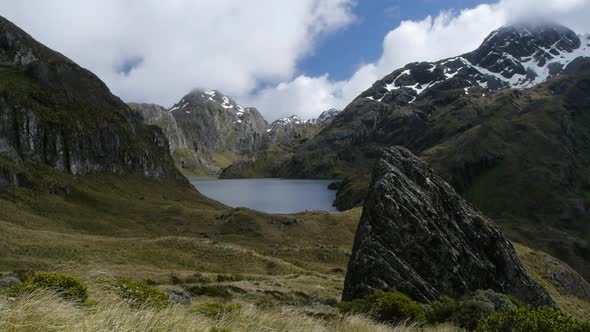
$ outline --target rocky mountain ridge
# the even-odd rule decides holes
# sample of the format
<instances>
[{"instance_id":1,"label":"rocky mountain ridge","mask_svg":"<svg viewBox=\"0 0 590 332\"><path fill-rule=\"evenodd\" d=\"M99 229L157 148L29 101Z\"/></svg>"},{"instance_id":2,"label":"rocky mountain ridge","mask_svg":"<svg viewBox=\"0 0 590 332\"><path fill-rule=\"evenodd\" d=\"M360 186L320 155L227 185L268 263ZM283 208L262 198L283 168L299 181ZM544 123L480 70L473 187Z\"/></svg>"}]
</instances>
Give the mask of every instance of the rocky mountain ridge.
<instances>
[{"instance_id":1,"label":"rocky mountain ridge","mask_svg":"<svg viewBox=\"0 0 590 332\"><path fill-rule=\"evenodd\" d=\"M160 127L170 143L170 150L178 168L192 174L208 173L215 176L232 163L255 158L256 154L278 146L285 149L292 150L313 136L338 114L339 110L333 109L321 113L318 118L303 120L295 115L275 120L271 124L267 123L257 109L240 105L231 98L216 90L206 89L195 89L184 97L169 109L153 104L129 103L130 107L142 115L145 123Z\"/></svg>"},{"instance_id":2,"label":"rocky mountain ridge","mask_svg":"<svg viewBox=\"0 0 590 332\"><path fill-rule=\"evenodd\" d=\"M111 94L106 85L90 72L80 67L62 55L42 45L6 19L0 17L0 105L0 130L1 188L10 185L28 185L33 179L25 180L34 165L47 165L57 170L74 175L101 173L122 174L130 173L152 178L182 180L181 176L174 167L168 153L168 142L160 130L144 125L136 113L118 98Z\"/></svg>"}]
</instances>

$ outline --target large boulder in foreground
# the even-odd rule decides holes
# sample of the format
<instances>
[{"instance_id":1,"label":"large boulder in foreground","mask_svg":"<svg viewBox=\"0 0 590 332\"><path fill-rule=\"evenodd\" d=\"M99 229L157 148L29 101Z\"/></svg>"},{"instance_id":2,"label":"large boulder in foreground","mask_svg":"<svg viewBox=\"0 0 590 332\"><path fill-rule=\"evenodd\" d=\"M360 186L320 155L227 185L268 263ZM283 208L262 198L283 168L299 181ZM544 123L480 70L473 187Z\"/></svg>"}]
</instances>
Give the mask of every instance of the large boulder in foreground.
<instances>
[{"instance_id":1,"label":"large boulder in foreground","mask_svg":"<svg viewBox=\"0 0 590 332\"><path fill-rule=\"evenodd\" d=\"M376 290L393 290L405 293L417 300L430 301L444 295L456 297L478 289L490 289L515 296L525 303L533 305L553 305L552 301L542 288L529 277L517 256L513 247L494 224L461 197L425 163L404 148L394 147L383 150L382 158L377 162L359 226L356 233L352 255L348 267L342 299L348 301L367 295Z\"/></svg>"}]
</instances>

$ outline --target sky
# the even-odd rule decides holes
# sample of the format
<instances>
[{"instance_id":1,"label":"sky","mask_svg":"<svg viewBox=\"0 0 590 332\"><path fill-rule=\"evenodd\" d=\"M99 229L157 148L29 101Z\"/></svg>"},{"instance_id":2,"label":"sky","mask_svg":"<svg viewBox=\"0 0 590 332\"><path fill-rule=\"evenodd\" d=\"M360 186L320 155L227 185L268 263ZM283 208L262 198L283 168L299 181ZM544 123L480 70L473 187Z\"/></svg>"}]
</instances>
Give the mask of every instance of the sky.
<instances>
[{"instance_id":1,"label":"sky","mask_svg":"<svg viewBox=\"0 0 590 332\"><path fill-rule=\"evenodd\" d=\"M590 0L247 0L18 0L0 0L0 14L13 22L44 44L68 57L96 74L108 85L112 92L128 102L148 102L170 107L194 88L216 89L230 96L243 105L257 107L268 121L295 114L305 119L313 118L329 108L343 108L375 81L412 61L433 61L458 55L475 49L492 30L522 19L548 19L565 25L580 33L590 32Z\"/></svg>"}]
</instances>

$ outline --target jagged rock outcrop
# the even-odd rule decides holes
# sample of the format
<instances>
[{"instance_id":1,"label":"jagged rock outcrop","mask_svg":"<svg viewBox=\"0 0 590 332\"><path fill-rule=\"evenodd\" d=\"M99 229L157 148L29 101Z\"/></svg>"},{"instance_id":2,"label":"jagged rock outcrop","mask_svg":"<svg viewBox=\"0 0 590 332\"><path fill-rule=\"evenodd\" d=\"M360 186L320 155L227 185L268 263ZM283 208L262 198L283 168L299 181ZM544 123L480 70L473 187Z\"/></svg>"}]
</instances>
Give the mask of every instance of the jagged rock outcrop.
<instances>
[{"instance_id":1,"label":"jagged rock outcrop","mask_svg":"<svg viewBox=\"0 0 590 332\"><path fill-rule=\"evenodd\" d=\"M549 305L553 303L544 290L529 277L510 243L493 223L463 199L425 163L421 161L405 148L394 147L383 150L382 156L375 166L372 183L358 228L344 286L343 299L347 301L364 296L376 290L395 290L403 292L418 300L433 300L443 295L456 297L478 289L490 289L515 296L527 304L536 305Z\"/></svg>"},{"instance_id":2,"label":"jagged rock outcrop","mask_svg":"<svg viewBox=\"0 0 590 332\"><path fill-rule=\"evenodd\" d=\"M144 122L151 125L155 125L162 129L162 131L168 140L170 151L172 153L179 148L183 148L188 149L188 146L186 138L183 132L178 125L174 117L167 109L160 105L144 103L128 103L129 106L140 114Z\"/></svg>"},{"instance_id":3,"label":"jagged rock outcrop","mask_svg":"<svg viewBox=\"0 0 590 332\"><path fill-rule=\"evenodd\" d=\"M26 165L33 163L45 163L58 170L76 175L104 172L118 174L131 173L152 178L167 178L182 179L176 170L168 153L168 143L161 131L144 125L140 117L118 98L111 94L106 85L90 72L80 67L62 55L43 46L23 31L0 16L0 162L0 187L8 185L26 186L30 179L26 178Z\"/></svg>"}]
</instances>

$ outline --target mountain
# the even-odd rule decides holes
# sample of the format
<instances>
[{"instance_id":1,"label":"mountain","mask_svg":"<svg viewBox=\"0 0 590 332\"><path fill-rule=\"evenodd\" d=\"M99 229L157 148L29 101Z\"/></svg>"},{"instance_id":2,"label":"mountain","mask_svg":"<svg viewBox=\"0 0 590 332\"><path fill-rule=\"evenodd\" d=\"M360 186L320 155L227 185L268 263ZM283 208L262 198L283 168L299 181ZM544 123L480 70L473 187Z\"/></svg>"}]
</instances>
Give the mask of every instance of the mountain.
<instances>
[{"instance_id":1,"label":"mountain","mask_svg":"<svg viewBox=\"0 0 590 332\"><path fill-rule=\"evenodd\" d=\"M201 173L218 174L222 169L236 160L250 156L254 153L262 142L262 136L268 125L256 108L244 107L238 104L234 100L218 91L197 89L186 95L169 110L186 139L187 147L176 150L174 156L177 163L186 171L190 173Z\"/></svg>"},{"instance_id":2,"label":"mountain","mask_svg":"<svg viewBox=\"0 0 590 332\"><path fill-rule=\"evenodd\" d=\"M133 174L156 179L182 179L176 170L168 153L168 143L161 131L143 124L140 117L118 98L111 94L106 85L90 72L80 67L62 55L38 43L31 36L0 16L0 100L0 187L4 188L13 185L29 187L41 180L32 173L44 165L56 170L73 175L82 175L100 173L121 174Z\"/></svg>"},{"instance_id":3,"label":"mountain","mask_svg":"<svg viewBox=\"0 0 590 332\"><path fill-rule=\"evenodd\" d=\"M580 37L565 27L552 25L536 26L519 25L504 27L492 33L476 51L457 57L431 63L413 63L395 71L377 82L353 101L322 130L279 165L273 165L272 174L277 177L308 178L339 178L344 180L339 187L336 204L341 210L362 204L368 189L370 170L381 148L396 145L404 146L428 162L460 193L498 223L508 237L549 253L569 263L586 277L590 279L590 202L587 195L590 178L588 171L590 157L588 116L590 68L588 56L588 37Z\"/></svg>"},{"instance_id":4,"label":"mountain","mask_svg":"<svg viewBox=\"0 0 590 332\"><path fill-rule=\"evenodd\" d=\"M562 73L570 64L577 65L580 61L580 57L590 57L590 36L579 36L565 27L557 25L543 25L521 24L501 28L491 33L477 50L460 56L431 63L413 63L395 71L375 84L360 96L389 104L407 105L420 100L429 98L433 90L457 89L462 88L465 94L481 94L506 88L524 89L532 87Z\"/></svg>"},{"instance_id":5,"label":"mountain","mask_svg":"<svg viewBox=\"0 0 590 332\"><path fill-rule=\"evenodd\" d=\"M239 160L233 163L228 167L224 169L220 176L222 178L266 177L273 177L275 173L275 168L290 158L297 149L325 128L340 111L335 109L322 112L319 117L304 121L295 115L279 119L271 123L264 133L262 137L261 143L256 154L245 160Z\"/></svg>"},{"instance_id":6,"label":"mountain","mask_svg":"<svg viewBox=\"0 0 590 332\"><path fill-rule=\"evenodd\" d=\"M318 118L304 121L295 115L279 119L269 124L255 108L249 108L239 105L231 98L216 90L204 90L196 89L184 97L170 109L153 104L130 103L129 106L139 114L145 123L159 127L169 141L171 153L177 167L188 175L221 175L221 177L244 177L238 170L247 169L250 162L254 160L283 159L310 138L314 136L332 120L341 111L334 109L322 112Z\"/></svg>"}]
</instances>

